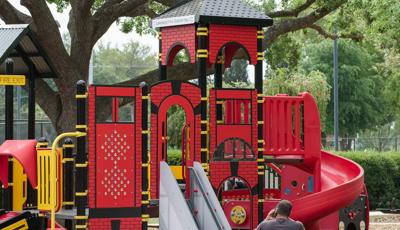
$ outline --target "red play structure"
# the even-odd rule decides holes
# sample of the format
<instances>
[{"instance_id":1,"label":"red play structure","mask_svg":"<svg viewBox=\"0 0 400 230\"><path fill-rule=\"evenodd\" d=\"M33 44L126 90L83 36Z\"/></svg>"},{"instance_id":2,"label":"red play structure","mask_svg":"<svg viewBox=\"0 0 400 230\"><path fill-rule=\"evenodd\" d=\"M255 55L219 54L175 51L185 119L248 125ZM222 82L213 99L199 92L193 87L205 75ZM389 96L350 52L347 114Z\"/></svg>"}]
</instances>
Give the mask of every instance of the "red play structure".
<instances>
[{"instance_id":1,"label":"red play structure","mask_svg":"<svg viewBox=\"0 0 400 230\"><path fill-rule=\"evenodd\" d=\"M354 162L321 150L321 134L319 112L314 98L308 93L292 96L283 95L265 96L263 92L263 52L264 28L273 24L271 19L239 0L230 1L192 0L179 3L152 21L152 27L159 29L160 47L160 81L150 86L143 84L139 86L89 86L87 93L84 82L79 82L76 96L78 109L76 132L61 135L77 137L76 155L72 155L73 143L69 142L56 152L58 138L53 145L53 152L46 152L46 143L35 148L36 142L5 142L0 148L0 179L6 188L9 179L7 165L9 157L13 157L20 162L33 188L38 189L41 203L37 207L41 216L31 216L26 225L37 226L32 219L36 218L45 229L49 212L61 219L65 218L65 228L89 229L147 229L149 217L158 217L158 201L160 194L160 161L168 161L168 126L167 111L173 106L178 105L185 111L186 122L182 127L182 165L172 169L188 200L191 183L190 169L196 161L201 163L230 225L234 229L254 229L281 199L288 199L294 203L292 218L303 222L308 229L368 229L368 198L364 183L364 170ZM247 54L249 63L255 66L255 89L228 89L222 87L223 67L228 67L238 50ZM191 62L198 65L197 83L174 80L174 76L167 76L167 67L173 65L175 56L182 50L186 50ZM208 67L214 67L214 87L207 89L207 71ZM9 221L7 226L20 222L24 218L13 221L14 215L10 212L3 218ZM76 173L73 179L68 173L62 178L61 174L74 169ZM86 156L86 134L89 152ZM63 208L58 214L55 206ZM5 223L0 215L0 226ZM61 161L65 168L60 171ZM51 169L58 171L51 175ZM40 164L33 163L40 159ZM19 182L14 179L14 186Z\"/></svg>"}]
</instances>

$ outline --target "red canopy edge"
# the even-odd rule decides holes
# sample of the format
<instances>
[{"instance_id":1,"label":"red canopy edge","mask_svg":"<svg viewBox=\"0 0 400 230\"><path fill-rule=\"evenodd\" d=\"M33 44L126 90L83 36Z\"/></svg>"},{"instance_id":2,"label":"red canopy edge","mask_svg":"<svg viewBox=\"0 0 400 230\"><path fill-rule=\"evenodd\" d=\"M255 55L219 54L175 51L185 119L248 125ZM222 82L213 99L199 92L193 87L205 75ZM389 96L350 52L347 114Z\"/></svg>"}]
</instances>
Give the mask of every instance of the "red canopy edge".
<instances>
[{"instance_id":1,"label":"red canopy edge","mask_svg":"<svg viewBox=\"0 0 400 230\"><path fill-rule=\"evenodd\" d=\"M0 180L5 188L9 187L8 186L8 158L9 156L13 157L18 160L21 164L33 188L37 187L37 171L36 146L37 140L6 140L0 147Z\"/></svg>"}]
</instances>

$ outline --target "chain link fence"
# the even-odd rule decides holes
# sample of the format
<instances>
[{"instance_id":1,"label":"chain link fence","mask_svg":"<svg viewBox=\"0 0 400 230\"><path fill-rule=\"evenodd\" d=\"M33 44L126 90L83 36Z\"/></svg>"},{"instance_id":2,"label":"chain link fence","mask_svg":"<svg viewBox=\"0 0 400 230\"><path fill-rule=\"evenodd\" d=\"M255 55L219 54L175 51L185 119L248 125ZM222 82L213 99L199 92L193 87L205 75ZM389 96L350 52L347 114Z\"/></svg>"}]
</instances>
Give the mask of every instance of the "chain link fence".
<instances>
[{"instance_id":1,"label":"chain link fence","mask_svg":"<svg viewBox=\"0 0 400 230\"><path fill-rule=\"evenodd\" d=\"M48 140L54 140L57 135L57 134L51 122L47 120L36 120L35 125L35 136L37 139L41 137L45 137ZM14 139L27 139L28 135L28 121L26 120L14 120L14 129L13 127L14 135ZM4 120L0 120L0 143L3 143L5 139L5 122Z\"/></svg>"},{"instance_id":2,"label":"chain link fence","mask_svg":"<svg viewBox=\"0 0 400 230\"><path fill-rule=\"evenodd\" d=\"M391 151L400 151L400 136L396 136L394 137L368 137L346 138L339 138L339 151L376 151L380 152ZM334 149L334 138L322 138L322 149Z\"/></svg>"}]
</instances>

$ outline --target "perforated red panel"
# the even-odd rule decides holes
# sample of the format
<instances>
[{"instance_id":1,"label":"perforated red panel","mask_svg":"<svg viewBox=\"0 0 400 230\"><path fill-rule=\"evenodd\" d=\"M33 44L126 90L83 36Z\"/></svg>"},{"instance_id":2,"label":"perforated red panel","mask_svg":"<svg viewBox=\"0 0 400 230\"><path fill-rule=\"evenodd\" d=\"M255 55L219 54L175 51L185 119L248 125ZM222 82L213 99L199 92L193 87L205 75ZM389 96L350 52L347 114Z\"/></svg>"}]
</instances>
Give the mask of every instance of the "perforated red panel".
<instances>
[{"instance_id":1,"label":"perforated red panel","mask_svg":"<svg viewBox=\"0 0 400 230\"><path fill-rule=\"evenodd\" d=\"M99 124L95 126L97 131L96 140L96 148L97 152L96 159L96 197L97 207L101 208L102 207L130 207L135 205L135 165L135 139L134 124Z\"/></svg>"}]
</instances>

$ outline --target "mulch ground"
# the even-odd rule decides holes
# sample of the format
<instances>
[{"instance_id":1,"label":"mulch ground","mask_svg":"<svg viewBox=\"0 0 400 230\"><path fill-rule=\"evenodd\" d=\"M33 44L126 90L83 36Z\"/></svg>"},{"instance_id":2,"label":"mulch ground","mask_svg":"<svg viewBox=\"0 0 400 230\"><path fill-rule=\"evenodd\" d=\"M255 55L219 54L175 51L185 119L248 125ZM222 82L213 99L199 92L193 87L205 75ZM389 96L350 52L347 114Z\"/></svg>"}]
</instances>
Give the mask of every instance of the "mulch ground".
<instances>
[{"instance_id":1,"label":"mulch ground","mask_svg":"<svg viewBox=\"0 0 400 230\"><path fill-rule=\"evenodd\" d=\"M400 214L391 214L375 213L371 213L370 218L370 230L400 230Z\"/></svg>"}]
</instances>

